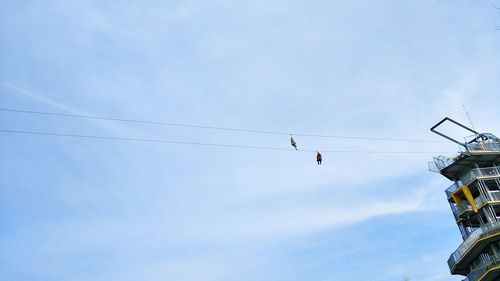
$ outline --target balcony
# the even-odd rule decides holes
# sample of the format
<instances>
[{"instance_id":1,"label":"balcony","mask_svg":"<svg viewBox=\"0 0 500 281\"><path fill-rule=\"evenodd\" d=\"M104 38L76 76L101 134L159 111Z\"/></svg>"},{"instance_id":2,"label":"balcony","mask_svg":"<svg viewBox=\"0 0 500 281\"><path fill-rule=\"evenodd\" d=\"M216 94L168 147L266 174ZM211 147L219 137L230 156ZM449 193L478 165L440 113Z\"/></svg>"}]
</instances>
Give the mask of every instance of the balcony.
<instances>
[{"instance_id":1,"label":"balcony","mask_svg":"<svg viewBox=\"0 0 500 281\"><path fill-rule=\"evenodd\" d=\"M489 259L482 262L477 268L472 271L467 276L463 281L491 281L498 280L498 276L500 275L500 257L489 257Z\"/></svg>"},{"instance_id":2,"label":"balcony","mask_svg":"<svg viewBox=\"0 0 500 281\"><path fill-rule=\"evenodd\" d=\"M452 205L452 210L454 214L457 221L461 218L465 217L470 216L474 213L474 209L467 200L463 200L458 204L451 203ZM484 205L491 201L496 201L495 199L491 200L487 199L485 196L481 195L474 199L475 207L478 209L482 208Z\"/></svg>"},{"instance_id":3,"label":"balcony","mask_svg":"<svg viewBox=\"0 0 500 281\"><path fill-rule=\"evenodd\" d=\"M468 185L470 183L475 179L478 178L482 178L495 177L500 176L500 168L496 167L489 167L485 168L478 168L472 169L468 172L461 176L460 179L463 183Z\"/></svg>"},{"instance_id":4,"label":"balcony","mask_svg":"<svg viewBox=\"0 0 500 281\"><path fill-rule=\"evenodd\" d=\"M429 170L436 172L440 172L442 170L455 162L456 158L454 159L441 155L439 156L433 157L434 162L429 162Z\"/></svg>"},{"instance_id":5,"label":"balcony","mask_svg":"<svg viewBox=\"0 0 500 281\"><path fill-rule=\"evenodd\" d=\"M465 143L460 148L460 150L455 157L449 157L441 155L439 156L433 157L433 162L429 162L429 170L440 173L449 179L454 181L457 180L460 174L474 166L474 164L479 162L486 163L490 163L497 160L500 153L500 142L497 138L492 136L487 141L478 141L469 143Z\"/></svg>"},{"instance_id":6,"label":"balcony","mask_svg":"<svg viewBox=\"0 0 500 281\"><path fill-rule=\"evenodd\" d=\"M500 152L500 143L496 142L481 142L477 143L473 143L469 144L466 145L468 152L472 153L481 152Z\"/></svg>"},{"instance_id":7,"label":"balcony","mask_svg":"<svg viewBox=\"0 0 500 281\"><path fill-rule=\"evenodd\" d=\"M477 178L481 178L498 177L500 176L500 167L489 167L485 168L475 168L468 171L467 173L463 174L460 178L460 182L465 184L466 185L470 184L471 182ZM451 194L461 186L459 183L455 182L449 187L445 190L447 197L450 198Z\"/></svg>"},{"instance_id":8,"label":"balcony","mask_svg":"<svg viewBox=\"0 0 500 281\"><path fill-rule=\"evenodd\" d=\"M448 260L449 267L453 273L458 273L465 272L467 262L463 262L464 258L468 258L473 259L473 255L472 251L475 247L475 254L479 254L482 249L486 246L488 238L493 237L498 237L498 234L500 234L500 222L496 222L487 224L477 229L473 232L470 235L459 247L454 253L453 252ZM485 245L481 246L483 241Z\"/></svg>"}]
</instances>

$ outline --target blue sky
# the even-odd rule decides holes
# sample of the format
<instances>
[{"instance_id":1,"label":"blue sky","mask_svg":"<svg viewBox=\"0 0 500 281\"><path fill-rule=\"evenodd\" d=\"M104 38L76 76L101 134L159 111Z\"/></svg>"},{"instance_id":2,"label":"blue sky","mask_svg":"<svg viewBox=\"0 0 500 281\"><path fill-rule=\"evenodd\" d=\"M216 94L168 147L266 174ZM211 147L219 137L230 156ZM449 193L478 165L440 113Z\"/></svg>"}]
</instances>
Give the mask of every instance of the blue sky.
<instances>
[{"instance_id":1,"label":"blue sky","mask_svg":"<svg viewBox=\"0 0 500 281\"><path fill-rule=\"evenodd\" d=\"M466 104L476 128L499 135L500 47L500 12L488 1L75 1L4 1L0 6L0 107L262 130L390 138L438 139L428 129L446 115L467 124L462 105ZM359 154L325 153L323 166L316 166L314 153L287 151L268 151L4 134L0 134L0 280L243 280L353 280L391 280L454 281L462 278L449 275L446 261L461 241L443 192L451 183L426 169L434 154ZM32 115L0 112L1 129L37 131L281 147L289 147L288 137ZM430 151L454 152L458 147L450 143L369 141L296 137L300 148L328 150Z\"/></svg>"}]
</instances>

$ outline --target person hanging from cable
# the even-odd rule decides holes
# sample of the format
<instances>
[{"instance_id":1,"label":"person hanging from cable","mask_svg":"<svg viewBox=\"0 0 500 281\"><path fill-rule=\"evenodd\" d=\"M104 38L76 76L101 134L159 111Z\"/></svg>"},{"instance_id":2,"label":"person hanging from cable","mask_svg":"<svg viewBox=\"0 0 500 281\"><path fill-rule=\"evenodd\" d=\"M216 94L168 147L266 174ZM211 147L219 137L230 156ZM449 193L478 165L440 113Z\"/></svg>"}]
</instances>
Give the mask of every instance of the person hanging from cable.
<instances>
[{"instance_id":1,"label":"person hanging from cable","mask_svg":"<svg viewBox=\"0 0 500 281\"><path fill-rule=\"evenodd\" d=\"M315 151L317 152L316 161L317 159L317 164L320 165L321 165L322 161L322 156L319 151Z\"/></svg>"},{"instance_id":2,"label":"person hanging from cable","mask_svg":"<svg viewBox=\"0 0 500 281\"><path fill-rule=\"evenodd\" d=\"M291 140L291 145L296 149L294 150L298 150L297 145L294 139L293 140L293 135L289 135L291 136L290 142Z\"/></svg>"}]
</instances>

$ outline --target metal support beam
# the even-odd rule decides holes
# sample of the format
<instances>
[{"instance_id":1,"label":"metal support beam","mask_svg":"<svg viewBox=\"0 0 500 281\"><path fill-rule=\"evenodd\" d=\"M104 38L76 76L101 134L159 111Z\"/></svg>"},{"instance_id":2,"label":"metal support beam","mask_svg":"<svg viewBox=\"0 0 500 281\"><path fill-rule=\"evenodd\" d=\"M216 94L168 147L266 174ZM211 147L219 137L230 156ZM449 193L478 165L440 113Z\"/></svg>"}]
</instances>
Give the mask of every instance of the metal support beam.
<instances>
[{"instance_id":1,"label":"metal support beam","mask_svg":"<svg viewBox=\"0 0 500 281\"><path fill-rule=\"evenodd\" d=\"M452 122L453 123L475 134L479 134L478 132L454 120L448 117L446 117L443 119L431 128L430 130L434 133L449 140L458 144L466 148L467 149L466 145L465 144L454 139L436 130L437 127L446 121Z\"/></svg>"}]
</instances>

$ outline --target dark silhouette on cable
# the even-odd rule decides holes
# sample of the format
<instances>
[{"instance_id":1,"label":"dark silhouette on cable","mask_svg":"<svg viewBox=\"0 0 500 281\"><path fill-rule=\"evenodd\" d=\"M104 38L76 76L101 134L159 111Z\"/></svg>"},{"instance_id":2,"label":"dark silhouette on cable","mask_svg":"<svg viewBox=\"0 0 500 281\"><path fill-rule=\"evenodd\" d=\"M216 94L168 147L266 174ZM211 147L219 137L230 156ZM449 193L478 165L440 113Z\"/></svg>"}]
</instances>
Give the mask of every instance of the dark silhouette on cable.
<instances>
[{"instance_id":1,"label":"dark silhouette on cable","mask_svg":"<svg viewBox=\"0 0 500 281\"><path fill-rule=\"evenodd\" d=\"M296 149L294 150L298 150L297 145L294 139L293 138L292 134L290 140L291 141L291 145Z\"/></svg>"}]
</instances>

